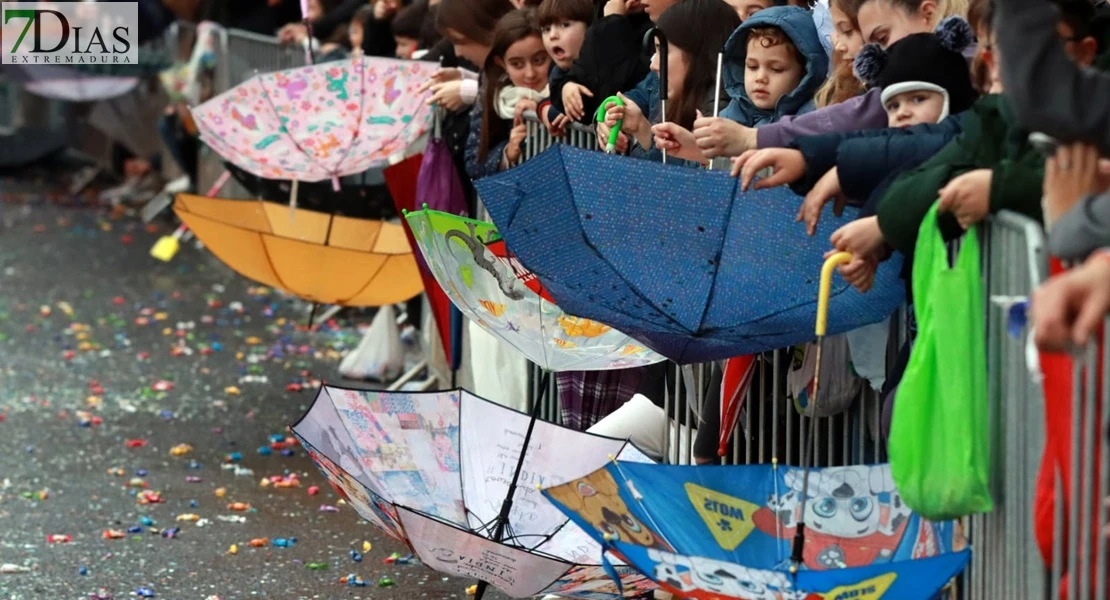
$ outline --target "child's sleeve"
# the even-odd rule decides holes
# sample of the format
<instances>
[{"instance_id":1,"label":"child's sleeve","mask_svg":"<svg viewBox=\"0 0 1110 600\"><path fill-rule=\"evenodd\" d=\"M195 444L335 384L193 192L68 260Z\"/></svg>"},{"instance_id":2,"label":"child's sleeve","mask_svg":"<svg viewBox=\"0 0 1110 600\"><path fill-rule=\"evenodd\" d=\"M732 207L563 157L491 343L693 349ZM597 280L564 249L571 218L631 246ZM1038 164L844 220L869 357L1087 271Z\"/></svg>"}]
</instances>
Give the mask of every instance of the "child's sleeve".
<instances>
[{"instance_id":1,"label":"child's sleeve","mask_svg":"<svg viewBox=\"0 0 1110 600\"><path fill-rule=\"evenodd\" d=\"M879 200L876 214L880 228L887 243L908 257L913 255L919 228L930 208L937 200L940 190L955 176L969 170L969 162L958 137L918 168L904 173L895 179Z\"/></svg>"},{"instance_id":2,"label":"child's sleeve","mask_svg":"<svg viewBox=\"0 0 1110 600\"><path fill-rule=\"evenodd\" d=\"M1027 149L1020 157L1003 159L991 169L992 173L990 192L990 213L996 213L1002 210L1011 210L1043 222L1042 202L1044 171L1044 158L1039 152L1026 143Z\"/></svg>"},{"instance_id":3,"label":"child's sleeve","mask_svg":"<svg viewBox=\"0 0 1110 600\"><path fill-rule=\"evenodd\" d=\"M804 114L784 117L778 121L757 128L757 148L788 147L796 138L831 133L837 133L886 128L888 124L888 119L881 101L881 90L873 89L863 95Z\"/></svg>"}]
</instances>

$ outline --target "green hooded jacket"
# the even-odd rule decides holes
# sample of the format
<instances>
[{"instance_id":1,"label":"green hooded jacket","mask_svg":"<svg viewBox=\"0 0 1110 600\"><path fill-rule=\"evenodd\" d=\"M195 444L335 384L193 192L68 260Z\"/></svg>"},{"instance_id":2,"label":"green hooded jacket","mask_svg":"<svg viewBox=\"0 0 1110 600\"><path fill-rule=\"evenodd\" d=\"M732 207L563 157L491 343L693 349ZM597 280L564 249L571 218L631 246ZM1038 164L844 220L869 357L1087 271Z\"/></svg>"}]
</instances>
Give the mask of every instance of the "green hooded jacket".
<instances>
[{"instance_id":1,"label":"green hooded jacket","mask_svg":"<svg viewBox=\"0 0 1110 600\"><path fill-rule=\"evenodd\" d=\"M1044 158L1028 141L1028 132L1017 125L1014 114L1001 94L982 96L972 107L965 118L963 132L936 154L917 168L903 173L887 188L878 205L878 221L886 242L908 257L912 256L919 227L929 209L938 199L940 190L951 180L965 173L979 169L990 169L992 173L990 192L990 213L1008 209L1042 221L1041 201L1044 172ZM949 215L946 229L952 228L956 221Z\"/></svg>"}]
</instances>

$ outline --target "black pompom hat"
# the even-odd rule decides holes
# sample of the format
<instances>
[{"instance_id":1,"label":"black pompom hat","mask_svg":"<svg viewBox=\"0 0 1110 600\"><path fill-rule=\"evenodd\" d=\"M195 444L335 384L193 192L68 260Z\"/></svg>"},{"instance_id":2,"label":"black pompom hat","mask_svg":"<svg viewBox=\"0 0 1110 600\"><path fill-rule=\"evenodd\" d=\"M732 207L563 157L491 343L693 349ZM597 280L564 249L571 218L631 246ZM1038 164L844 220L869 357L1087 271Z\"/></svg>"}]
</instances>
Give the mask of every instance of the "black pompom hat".
<instances>
[{"instance_id":1,"label":"black pompom hat","mask_svg":"<svg viewBox=\"0 0 1110 600\"><path fill-rule=\"evenodd\" d=\"M866 44L855 59L854 68L857 77L872 87L880 87L883 104L896 95L911 91L927 90L943 94L946 102L940 118L967 110L978 97L972 83L968 62L962 52L975 42L974 34L966 21L958 17L948 17L939 24L934 33L922 33L909 35L884 50L876 44Z\"/></svg>"}]
</instances>

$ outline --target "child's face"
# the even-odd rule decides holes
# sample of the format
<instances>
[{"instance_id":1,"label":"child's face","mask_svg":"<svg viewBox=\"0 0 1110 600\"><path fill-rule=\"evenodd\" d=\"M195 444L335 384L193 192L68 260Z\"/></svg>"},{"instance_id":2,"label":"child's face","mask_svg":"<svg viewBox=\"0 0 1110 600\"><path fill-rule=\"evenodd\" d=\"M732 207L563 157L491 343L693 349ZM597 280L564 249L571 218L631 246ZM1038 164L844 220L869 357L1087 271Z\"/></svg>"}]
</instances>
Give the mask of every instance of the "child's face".
<instances>
[{"instance_id":1,"label":"child's face","mask_svg":"<svg viewBox=\"0 0 1110 600\"><path fill-rule=\"evenodd\" d=\"M766 46L766 38L751 38L748 44L745 73L745 89L750 99L757 108L765 110L772 110L781 98L795 89L803 77L803 70L790 46L781 43L770 46Z\"/></svg>"},{"instance_id":2,"label":"child's face","mask_svg":"<svg viewBox=\"0 0 1110 600\"><path fill-rule=\"evenodd\" d=\"M580 21L565 20L542 27L542 43L552 60L563 70L569 69L578 56L585 36L586 24Z\"/></svg>"},{"instance_id":3,"label":"child's face","mask_svg":"<svg viewBox=\"0 0 1110 600\"><path fill-rule=\"evenodd\" d=\"M926 123L938 123L944 107L944 95L935 91L923 90L916 90L898 94L888 99L885 106L888 116L888 126L904 128Z\"/></svg>"},{"instance_id":4,"label":"child's face","mask_svg":"<svg viewBox=\"0 0 1110 600\"><path fill-rule=\"evenodd\" d=\"M834 50L844 61L852 61L860 50L863 44L862 36L859 30L847 15L837 7L835 3L830 3L829 9L834 29Z\"/></svg>"},{"instance_id":5,"label":"child's face","mask_svg":"<svg viewBox=\"0 0 1110 600\"><path fill-rule=\"evenodd\" d=\"M514 43L506 51L504 57L498 59L513 85L539 91L547 85L550 60L544 44L538 36L529 36Z\"/></svg>"},{"instance_id":6,"label":"child's face","mask_svg":"<svg viewBox=\"0 0 1110 600\"><path fill-rule=\"evenodd\" d=\"M348 36L352 48L361 48L363 43L363 24L358 21L352 21L348 27Z\"/></svg>"},{"instance_id":7,"label":"child's face","mask_svg":"<svg viewBox=\"0 0 1110 600\"><path fill-rule=\"evenodd\" d=\"M395 55L398 58L408 60L406 59L411 59L412 55L416 50L419 42L416 39L408 37L395 35L394 37L396 46Z\"/></svg>"},{"instance_id":8,"label":"child's face","mask_svg":"<svg viewBox=\"0 0 1110 600\"><path fill-rule=\"evenodd\" d=\"M746 20L757 12L772 5L770 0L725 0L737 13L742 22Z\"/></svg>"},{"instance_id":9,"label":"child's face","mask_svg":"<svg viewBox=\"0 0 1110 600\"><path fill-rule=\"evenodd\" d=\"M668 43L667 52L667 68L668 72L667 91L667 99L674 102L681 96L688 70L689 58L687 53L672 43ZM653 55L650 65L652 71L658 74L660 69L660 57L658 41L656 41L656 51Z\"/></svg>"}]
</instances>

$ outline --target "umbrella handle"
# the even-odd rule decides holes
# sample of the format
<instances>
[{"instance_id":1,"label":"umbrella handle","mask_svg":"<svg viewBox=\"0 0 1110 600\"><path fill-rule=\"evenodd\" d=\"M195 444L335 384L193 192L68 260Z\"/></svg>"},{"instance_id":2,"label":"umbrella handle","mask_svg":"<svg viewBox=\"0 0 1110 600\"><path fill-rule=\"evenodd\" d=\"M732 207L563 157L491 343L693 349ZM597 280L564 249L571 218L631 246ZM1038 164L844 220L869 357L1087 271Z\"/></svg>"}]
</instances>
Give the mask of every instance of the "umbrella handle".
<instances>
[{"instance_id":1,"label":"umbrella handle","mask_svg":"<svg viewBox=\"0 0 1110 600\"><path fill-rule=\"evenodd\" d=\"M609 106L615 104L622 107L626 105L619 96L610 96L602 101L596 113L596 121L600 123L604 122L606 113ZM616 143L623 124L623 119L618 119L615 126L610 129L605 152L612 155L616 150Z\"/></svg>"},{"instance_id":2,"label":"umbrella handle","mask_svg":"<svg viewBox=\"0 0 1110 600\"><path fill-rule=\"evenodd\" d=\"M819 339L826 334L827 326L828 310L833 272L838 266L847 263L853 259L853 255L848 252L839 252L826 259L822 267L819 288L816 325L816 335Z\"/></svg>"}]
</instances>

